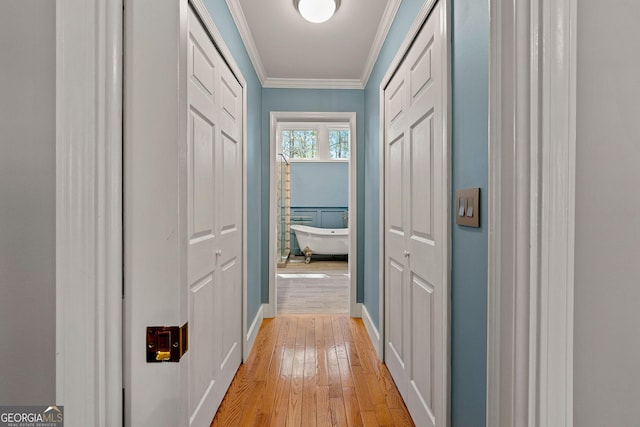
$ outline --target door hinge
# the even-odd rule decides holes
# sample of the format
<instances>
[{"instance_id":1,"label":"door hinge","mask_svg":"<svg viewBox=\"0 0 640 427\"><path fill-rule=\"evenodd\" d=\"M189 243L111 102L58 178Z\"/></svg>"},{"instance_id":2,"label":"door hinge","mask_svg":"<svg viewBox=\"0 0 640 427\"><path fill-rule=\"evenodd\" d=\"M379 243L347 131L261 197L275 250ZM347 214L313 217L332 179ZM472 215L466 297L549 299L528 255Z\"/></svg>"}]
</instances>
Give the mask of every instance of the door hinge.
<instances>
[{"instance_id":1,"label":"door hinge","mask_svg":"<svg viewBox=\"0 0 640 427\"><path fill-rule=\"evenodd\" d=\"M173 326L161 326L147 327L146 340L146 357L147 363L172 362L179 362L181 358L188 349L188 322L181 327Z\"/></svg>"}]
</instances>

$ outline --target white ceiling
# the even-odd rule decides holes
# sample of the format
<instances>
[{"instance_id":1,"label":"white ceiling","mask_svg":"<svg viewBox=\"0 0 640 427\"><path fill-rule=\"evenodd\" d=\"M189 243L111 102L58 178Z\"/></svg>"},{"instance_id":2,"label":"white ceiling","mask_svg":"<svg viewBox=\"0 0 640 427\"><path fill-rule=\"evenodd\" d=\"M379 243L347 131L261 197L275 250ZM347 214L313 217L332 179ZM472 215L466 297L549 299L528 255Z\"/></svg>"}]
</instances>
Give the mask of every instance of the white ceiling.
<instances>
[{"instance_id":1,"label":"white ceiling","mask_svg":"<svg viewBox=\"0 0 640 427\"><path fill-rule=\"evenodd\" d=\"M303 19L295 9L293 0L226 0L263 87L324 88L364 88L395 15L401 0L342 0L337 12L329 21L319 24L312 24Z\"/></svg>"}]
</instances>

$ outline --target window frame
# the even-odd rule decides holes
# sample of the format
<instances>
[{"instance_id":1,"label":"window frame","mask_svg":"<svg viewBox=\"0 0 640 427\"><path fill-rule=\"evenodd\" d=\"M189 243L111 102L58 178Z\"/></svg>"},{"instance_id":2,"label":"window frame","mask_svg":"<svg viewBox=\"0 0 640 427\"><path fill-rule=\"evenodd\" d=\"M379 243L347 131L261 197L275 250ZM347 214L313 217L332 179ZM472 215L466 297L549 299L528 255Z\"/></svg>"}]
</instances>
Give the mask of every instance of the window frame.
<instances>
[{"instance_id":1,"label":"window frame","mask_svg":"<svg viewBox=\"0 0 640 427\"><path fill-rule=\"evenodd\" d=\"M292 122L279 122L277 126L276 137L277 148L279 153L283 153L289 162L349 162L351 154L351 147L350 145L352 136L350 127L348 123L340 122L320 122L294 121ZM316 141L317 145L316 148L317 158L290 158L282 151L282 132L290 130L307 130L316 131L317 138ZM340 159L330 157L329 140L329 132L334 130L345 130L349 132L349 157Z\"/></svg>"}]
</instances>

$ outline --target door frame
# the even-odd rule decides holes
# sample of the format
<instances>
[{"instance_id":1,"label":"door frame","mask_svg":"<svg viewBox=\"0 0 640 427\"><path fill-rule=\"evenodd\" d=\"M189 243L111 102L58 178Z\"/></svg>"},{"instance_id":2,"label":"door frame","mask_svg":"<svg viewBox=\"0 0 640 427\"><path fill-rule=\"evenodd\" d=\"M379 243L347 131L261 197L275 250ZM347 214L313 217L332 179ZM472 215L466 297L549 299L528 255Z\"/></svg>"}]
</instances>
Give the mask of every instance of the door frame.
<instances>
[{"instance_id":1,"label":"door frame","mask_svg":"<svg viewBox=\"0 0 640 427\"><path fill-rule=\"evenodd\" d=\"M489 115L489 192L487 358L487 426L573 426L573 319L576 127L576 40L577 0L490 0Z\"/></svg>"},{"instance_id":2,"label":"door frame","mask_svg":"<svg viewBox=\"0 0 640 427\"><path fill-rule=\"evenodd\" d=\"M123 417L123 193L123 0L104 2L97 0L56 0L56 302L56 404L65 406L66 422L70 427L92 425L102 426L121 425ZM243 88L243 248L243 355L246 360L257 333L248 332L246 289L247 261L246 227L247 163L246 147L247 133L247 84L202 0L189 0Z\"/></svg>"},{"instance_id":3,"label":"door frame","mask_svg":"<svg viewBox=\"0 0 640 427\"><path fill-rule=\"evenodd\" d=\"M119 425L122 419L122 109L123 31L122 0L103 2L96 0L57 0L56 5L56 301L56 404L64 405L68 426L100 425Z\"/></svg>"},{"instance_id":4,"label":"door frame","mask_svg":"<svg viewBox=\"0 0 640 427\"><path fill-rule=\"evenodd\" d=\"M445 180L446 186L443 196L443 233L446 237L443 242L443 248L445 264L443 271L443 290L447 299L447 303L444 309L446 329L444 336L447 337L442 356L446 362L444 371L446 388L443 398L444 407L441 411L446 417L445 426L449 425L450 419L450 349L451 333L450 310L451 262L451 106L452 93L451 82L451 0L425 0L382 80L379 87L379 108L380 114L379 133L380 137L379 156L379 219L379 320L379 330L375 330L372 322L364 322L380 359L384 361L385 353L384 349L386 337L385 323L386 319L385 312L385 214L385 97L384 90L391 80L429 16L438 1L442 2L444 19L442 26L444 34L444 43L443 48L446 62L443 76L444 82L443 123L443 135L447 145L442 153L445 157L444 172L447 176Z\"/></svg>"},{"instance_id":5,"label":"door frame","mask_svg":"<svg viewBox=\"0 0 640 427\"><path fill-rule=\"evenodd\" d=\"M276 266L277 254L276 217L277 203L276 172L277 140L277 128L279 123L300 121L305 122L330 122L349 123L350 130L349 177L348 221L349 235L349 273L350 277L349 310L350 317L361 318L361 304L357 303L357 216L357 162L356 149L357 145L356 122L356 112L279 112L271 111L270 116L270 174L269 187L270 191L269 230L268 236L269 240L269 303L264 305L264 311L265 317L275 317L277 313L277 299L276 278L277 270Z\"/></svg>"}]
</instances>

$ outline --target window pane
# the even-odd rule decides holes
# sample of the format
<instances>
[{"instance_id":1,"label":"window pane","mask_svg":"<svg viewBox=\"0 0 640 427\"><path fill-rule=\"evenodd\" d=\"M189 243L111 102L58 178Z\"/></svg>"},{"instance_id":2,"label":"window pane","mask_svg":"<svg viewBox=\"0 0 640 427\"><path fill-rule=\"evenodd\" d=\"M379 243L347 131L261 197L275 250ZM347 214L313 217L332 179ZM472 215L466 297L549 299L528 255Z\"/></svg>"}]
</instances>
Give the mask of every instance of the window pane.
<instances>
[{"instance_id":1,"label":"window pane","mask_svg":"<svg viewBox=\"0 0 640 427\"><path fill-rule=\"evenodd\" d=\"M287 158L291 158L292 144L290 131L283 131L281 136L282 146L282 152Z\"/></svg>"},{"instance_id":2,"label":"window pane","mask_svg":"<svg viewBox=\"0 0 640 427\"><path fill-rule=\"evenodd\" d=\"M317 131L313 130L282 130L282 151L285 156L292 159L313 159L317 157Z\"/></svg>"},{"instance_id":3,"label":"window pane","mask_svg":"<svg viewBox=\"0 0 640 427\"><path fill-rule=\"evenodd\" d=\"M349 130L329 130L329 152L332 159L349 159Z\"/></svg>"}]
</instances>

